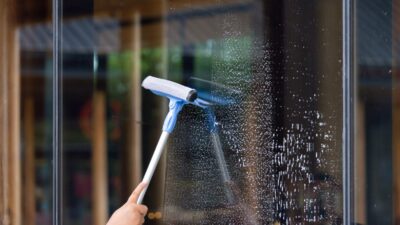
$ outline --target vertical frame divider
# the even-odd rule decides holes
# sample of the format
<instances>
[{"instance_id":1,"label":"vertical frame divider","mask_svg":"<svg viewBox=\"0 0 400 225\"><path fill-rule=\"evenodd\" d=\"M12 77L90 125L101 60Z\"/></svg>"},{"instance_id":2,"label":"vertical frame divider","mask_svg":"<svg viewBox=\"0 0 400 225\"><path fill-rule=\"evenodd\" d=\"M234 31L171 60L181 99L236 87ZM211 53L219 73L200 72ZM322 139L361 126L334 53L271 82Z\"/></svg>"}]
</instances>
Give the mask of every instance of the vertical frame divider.
<instances>
[{"instance_id":1,"label":"vertical frame divider","mask_svg":"<svg viewBox=\"0 0 400 225\"><path fill-rule=\"evenodd\" d=\"M354 6L354 0L343 0L342 3L343 10L342 27L342 33L343 37L342 41L343 61L342 67L343 71L342 83L343 87L343 117L342 148L343 176L343 224L349 225L353 222L354 207L352 199L353 199L353 171L352 166L353 152L354 128L353 124L354 118L354 103L353 99L354 95L354 90L353 59L353 49L354 45L353 38L353 28Z\"/></svg>"},{"instance_id":2,"label":"vertical frame divider","mask_svg":"<svg viewBox=\"0 0 400 225\"><path fill-rule=\"evenodd\" d=\"M62 161L62 93L62 8L63 0L52 0L52 12L53 44L53 71L52 94L53 99L52 103L53 111L52 126L53 124L52 137L52 154L53 162L52 166L53 171L52 175L53 201L52 211L53 217L53 225L62 225L62 220L63 216L62 209L63 202L62 195L62 176L63 172L62 170L63 166Z\"/></svg>"}]
</instances>

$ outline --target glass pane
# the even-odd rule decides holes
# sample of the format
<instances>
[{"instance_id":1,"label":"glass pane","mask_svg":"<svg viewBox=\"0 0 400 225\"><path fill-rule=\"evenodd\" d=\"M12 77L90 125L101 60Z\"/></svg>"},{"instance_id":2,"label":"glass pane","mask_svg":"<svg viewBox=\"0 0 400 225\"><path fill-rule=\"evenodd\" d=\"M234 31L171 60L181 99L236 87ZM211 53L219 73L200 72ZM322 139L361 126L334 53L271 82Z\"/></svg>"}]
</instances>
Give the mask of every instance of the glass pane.
<instances>
[{"instance_id":1,"label":"glass pane","mask_svg":"<svg viewBox=\"0 0 400 225\"><path fill-rule=\"evenodd\" d=\"M0 183L0 224L48 225L52 224L52 136L53 120L52 112L53 108L52 99L52 68L53 64L52 53L52 42L51 1L34 0L20 4L21 2L0 0L0 51L0 85L0 107L1 111L0 116L0 149L1 153L0 160L1 168Z\"/></svg>"},{"instance_id":2,"label":"glass pane","mask_svg":"<svg viewBox=\"0 0 400 225\"><path fill-rule=\"evenodd\" d=\"M399 28L400 4L396 1L386 0L377 2L369 0L358 2L356 6L356 46L356 55L355 59L357 86L356 107L356 127L355 194L356 221L362 224L398 224L400 220L399 193L399 167L398 163L400 154L399 135L400 128L399 117L400 113L399 58L400 49Z\"/></svg>"},{"instance_id":3,"label":"glass pane","mask_svg":"<svg viewBox=\"0 0 400 225\"><path fill-rule=\"evenodd\" d=\"M142 145L142 139L149 138L153 140L152 132L158 135L158 124L143 125L141 117L142 110L141 85L141 71L158 74L156 65L160 63L161 50L159 45L151 46L141 52L140 27L141 20L140 13L134 14L140 4L134 3L129 12L123 13L123 5L113 5L115 3L86 1L85 3L71 2L64 2L63 9L63 64L63 122L64 200L64 224L105 224L111 213L121 206L125 202L135 186L140 182L142 175L142 148L151 155L154 142L149 141ZM160 118L156 114L153 121L156 123ZM160 101L155 98L153 105ZM152 103L150 97L146 104ZM143 65L140 65L140 59L143 59ZM152 203L157 206L157 199ZM161 189L154 191L160 193Z\"/></svg>"},{"instance_id":4,"label":"glass pane","mask_svg":"<svg viewBox=\"0 0 400 225\"><path fill-rule=\"evenodd\" d=\"M164 220L166 224L272 224L342 224L342 163L341 154L342 126L341 19L341 4L337 1L241 1L234 3L216 3L208 5L203 4L171 5L168 11L168 39L170 54L169 78L201 90L200 96L217 102L210 112L188 105L183 111L168 149L167 162ZM216 130L210 130L210 123L216 123Z\"/></svg>"},{"instance_id":5,"label":"glass pane","mask_svg":"<svg viewBox=\"0 0 400 225\"><path fill-rule=\"evenodd\" d=\"M139 183L148 164L160 135L163 120L168 110L167 100L141 88L141 81L149 75L165 78L197 89L200 97L212 102L212 106L207 110L187 104L179 116L178 122L144 199L149 211L146 217L147 224L342 224L342 48L342 2L332 0L318 1L258 1L254 0L238 1L114 1L94 0L85 2L63 1L63 90L64 224L104 224L111 213L124 203L133 189Z\"/></svg>"}]
</instances>

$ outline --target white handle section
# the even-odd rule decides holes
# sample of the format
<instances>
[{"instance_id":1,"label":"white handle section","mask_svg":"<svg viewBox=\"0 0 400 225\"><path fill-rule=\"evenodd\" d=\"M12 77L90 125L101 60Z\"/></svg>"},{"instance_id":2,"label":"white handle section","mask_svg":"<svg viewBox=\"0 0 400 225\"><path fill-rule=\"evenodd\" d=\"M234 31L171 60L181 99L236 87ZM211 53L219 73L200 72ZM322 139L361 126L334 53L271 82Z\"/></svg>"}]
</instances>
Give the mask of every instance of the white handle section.
<instances>
[{"instance_id":1,"label":"white handle section","mask_svg":"<svg viewBox=\"0 0 400 225\"><path fill-rule=\"evenodd\" d=\"M143 182L145 182L148 184L149 184L156 168L163 151L164 147L167 142L169 134L169 133L165 131L162 133L157 145L152 157L145 174L143 180ZM141 204L143 200L145 194L147 190L148 185L147 186L141 193L137 201L137 204Z\"/></svg>"}]
</instances>

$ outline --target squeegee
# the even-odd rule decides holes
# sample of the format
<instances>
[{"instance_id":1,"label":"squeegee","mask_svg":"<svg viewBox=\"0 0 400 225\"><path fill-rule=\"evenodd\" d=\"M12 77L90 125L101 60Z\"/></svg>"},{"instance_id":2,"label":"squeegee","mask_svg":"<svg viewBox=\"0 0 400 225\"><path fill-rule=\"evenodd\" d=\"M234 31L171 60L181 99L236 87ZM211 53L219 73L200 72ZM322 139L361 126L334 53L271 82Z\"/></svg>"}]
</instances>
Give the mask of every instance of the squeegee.
<instances>
[{"instance_id":1,"label":"squeegee","mask_svg":"<svg viewBox=\"0 0 400 225\"><path fill-rule=\"evenodd\" d=\"M173 130L176 124L177 118L179 113L185 104L194 104L200 106L207 103L197 98L197 92L196 90L174 82L167 80L158 78L151 76L147 76L142 83L143 87L151 91L155 94L161 96L169 98L169 111L165 119L162 130L162 133L147 169L142 182L150 183L150 182L158 163L168 139L169 135ZM137 201L138 205L142 203L144 196L147 190L147 186L141 193Z\"/></svg>"}]
</instances>

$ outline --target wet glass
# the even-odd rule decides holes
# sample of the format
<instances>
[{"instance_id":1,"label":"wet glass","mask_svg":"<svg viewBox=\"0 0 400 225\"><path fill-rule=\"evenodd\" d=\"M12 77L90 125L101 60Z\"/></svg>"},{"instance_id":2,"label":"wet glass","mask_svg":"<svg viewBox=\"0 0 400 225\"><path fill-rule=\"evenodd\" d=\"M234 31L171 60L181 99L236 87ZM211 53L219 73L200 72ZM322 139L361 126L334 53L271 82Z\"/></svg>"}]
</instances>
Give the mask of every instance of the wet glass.
<instances>
[{"instance_id":1,"label":"wet glass","mask_svg":"<svg viewBox=\"0 0 400 225\"><path fill-rule=\"evenodd\" d=\"M170 60L168 78L178 81L201 90L199 96L212 102L214 106L207 110L188 105L182 113L168 150L165 191L164 224L342 224L342 57L341 4L336 1L284 1L279 3L271 1L241 1L224 4L220 3L205 5L188 4L184 9L170 5L168 13L168 43Z\"/></svg>"},{"instance_id":2,"label":"wet glass","mask_svg":"<svg viewBox=\"0 0 400 225\"><path fill-rule=\"evenodd\" d=\"M141 82L148 75L168 79L196 89L200 98L212 104L208 109L186 104L143 201L149 208L145 224L348 224L347 216L354 217L354 224L397 224L400 213L399 134L400 129L399 40L399 3L389 0L351 1L352 11L347 19L344 11L350 1L318 0L230 0L170 0L131 1L127 0L51 1L32 0L15 2L0 0L0 224L58 224L60 215L63 224L105 224L110 215L125 202L133 189L140 181L154 151L168 107L167 100L141 88ZM346 74L344 43L352 50L351 78ZM345 78L350 78L354 96L345 89ZM353 26L350 34L342 33L345 23ZM60 17L54 18L55 3L60 4ZM59 209L55 198L63 198ZM354 145L347 149L345 140ZM61 46L54 50L54 40ZM62 153L56 163L55 153ZM353 108L346 112L347 102ZM61 30L53 30L55 25Z\"/></svg>"},{"instance_id":3,"label":"wet glass","mask_svg":"<svg viewBox=\"0 0 400 225\"><path fill-rule=\"evenodd\" d=\"M203 109L189 104L184 108L144 200L149 207L145 224L341 224L343 211L342 202L342 98L342 4L337 1L196 1L96 1L63 1L62 33L63 129L63 224L104 224L109 215L123 203L140 180L153 152L161 131L162 122L167 112L167 100L141 88L141 81L149 75L165 78L197 89L200 97L212 103L212 108Z\"/></svg>"}]
</instances>

